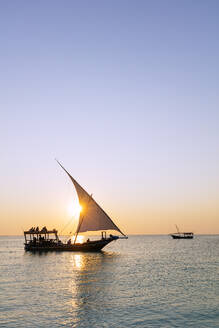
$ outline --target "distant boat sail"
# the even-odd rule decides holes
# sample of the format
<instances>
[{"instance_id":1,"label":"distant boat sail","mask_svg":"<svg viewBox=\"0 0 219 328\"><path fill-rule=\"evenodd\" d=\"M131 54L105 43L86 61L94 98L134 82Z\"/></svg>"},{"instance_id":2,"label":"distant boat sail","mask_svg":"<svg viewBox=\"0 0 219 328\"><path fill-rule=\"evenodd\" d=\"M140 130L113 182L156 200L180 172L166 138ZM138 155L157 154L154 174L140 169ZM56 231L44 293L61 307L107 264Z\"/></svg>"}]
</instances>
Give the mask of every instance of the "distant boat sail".
<instances>
[{"instance_id":1,"label":"distant boat sail","mask_svg":"<svg viewBox=\"0 0 219 328\"><path fill-rule=\"evenodd\" d=\"M79 198L79 202L82 207L82 214L81 212L76 234L80 232L95 231L115 230L119 232L124 236L125 236L123 233L116 225L106 213L96 202L79 184L67 171L57 160L59 164L68 175L73 183L77 192L78 198Z\"/></svg>"},{"instance_id":2,"label":"distant boat sail","mask_svg":"<svg viewBox=\"0 0 219 328\"><path fill-rule=\"evenodd\" d=\"M58 237L58 231L54 229L49 231L45 227L41 230L37 227L24 232L25 240L25 250L36 251L47 251L51 250L70 251L99 251L105 246L109 243L120 238L128 238L117 226L112 220L106 213L96 202L79 184L67 171L61 164L57 161L64 171L67 173L74 185L78 196L79 202L82 207L82 211L80 214L79 220L75 235L74 243L72 244L70 238L68 243L63 243ZM97 231L102 231L102 236L101 240L90 241L89 239L83 243L76 243L78 234L83 232L87 232L90 231L90 232ZM106 230L113 230L117 231L125 237L120 237L111 235L111 233L109 237L106 236ZM55 236L55 238L51 239L51 234Z\"/></svg>"}]
</instances>

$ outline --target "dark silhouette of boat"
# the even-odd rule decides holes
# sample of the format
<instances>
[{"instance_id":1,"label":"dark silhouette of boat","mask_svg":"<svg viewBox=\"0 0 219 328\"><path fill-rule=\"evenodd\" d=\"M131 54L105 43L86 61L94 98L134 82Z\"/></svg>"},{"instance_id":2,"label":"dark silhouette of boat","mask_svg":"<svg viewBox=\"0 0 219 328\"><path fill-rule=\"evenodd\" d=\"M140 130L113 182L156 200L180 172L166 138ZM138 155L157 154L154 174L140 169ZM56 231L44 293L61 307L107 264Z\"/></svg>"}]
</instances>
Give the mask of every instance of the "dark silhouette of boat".
<instances>
[{"instance_id":1,"label":"dark silhouette of boat","mask_svg":"<svg viewBox=\"0 0 219 328\"><path fill-rule=\"evenodd\" d=\"M73 244L71 238L67 242L63 242L59 239L57 229L49 230L44 226L40 231L39 227L35 228L33 227L27 231L24 231L25 242L24 247L26 251L84 251L82 252L100 251L109 243L118 239L126 239L128 238L117 226L100 206L96 202L91 195L88 194L78 183L65 169L58 161L58 163L69 176L75 187L82 210L80 214L78 225ZM77 237L79 233L87 232L88 231L101 231L101 239L95 240L91 240L88 238L86 242L81 243L77 243ZM124 237L115 236L111 234L107 237L106 230L116 230Z\"/></svg>"},{"instance_id":2,"label":"dark silhouette of boat","mask_svg":"<svg viewBox=\"0 0 219 328\"><path fill-rule=\"evenodd\" d=\"M194 237L194 233L192 232L180 232L177 226L176 224L176 226L177 232L172 234L170 234L173 239L193 239Z\"/></svg>"},{"instance_id":3,"label":"dark silhouette of boat","mask_svg":"<svg viewBox=\"0 0 219 328\"><path fill-rule=\"evenodd\" d=\"M99 251L108 244L113 241L120 238L117 236L109 235L109 237L106 236L106 234L102 233L102 237L100 240L96 240L90 241L89 239L83 243L72 243L70 242L64 243L59 239L58 235L58 231L54 229L49 231L45 227L41 230L32 228L28 231L24 231L25 241L25 250L28 251L85 251L83 252Z\"/></svg>"}]
</instances>

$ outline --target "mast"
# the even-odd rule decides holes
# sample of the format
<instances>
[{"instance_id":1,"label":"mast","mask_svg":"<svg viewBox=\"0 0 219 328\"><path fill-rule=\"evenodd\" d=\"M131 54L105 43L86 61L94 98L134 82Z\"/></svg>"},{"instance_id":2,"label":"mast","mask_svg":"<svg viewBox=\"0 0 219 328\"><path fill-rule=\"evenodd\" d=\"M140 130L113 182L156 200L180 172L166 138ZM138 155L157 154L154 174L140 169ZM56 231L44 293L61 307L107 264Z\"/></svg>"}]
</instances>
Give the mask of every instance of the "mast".
<instances>
[{"instance_id":1,"label":"mast","mask_svg":"<svg viewBox=\"0 0 219 328\"><path fill-rule=\"evenodd\" d=\"M179 235L180 233L179 229L177 225L175 225L178 233Z\"/></svg>"},{"instance_id":2,"label":"mast","mask_svg":"<svg viewBox=\"0 0 219 328\"><path fill-rule=\"evenodd\" d=\"M74 243L75 245L77 237L80 230L80 228L82 224L84 217L85 216L82 216L81 221L82 222L79 222L77 229L75 238ZM79 219L80 221L80 216ZM92 198L92 195L91 196Z\"/></svg>"}]
</instances>

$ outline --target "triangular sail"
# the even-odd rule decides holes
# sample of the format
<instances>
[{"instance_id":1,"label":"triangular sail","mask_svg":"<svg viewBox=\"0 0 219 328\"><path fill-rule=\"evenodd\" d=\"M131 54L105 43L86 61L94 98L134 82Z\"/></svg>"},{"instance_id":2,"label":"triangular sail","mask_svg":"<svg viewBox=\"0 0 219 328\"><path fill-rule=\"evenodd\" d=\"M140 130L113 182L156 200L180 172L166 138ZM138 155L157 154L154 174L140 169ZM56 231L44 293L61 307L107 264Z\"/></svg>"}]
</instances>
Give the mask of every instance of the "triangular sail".
<instances>
[{"instance_id":1,"label":"triangular sail","mask_svg":"<svg viewBox=\"0 0 219 328\"><path fill-rule=\"evenodd\" d=\"M90 231L95 231L116 230L125 236L121 231L114 223L106 213L95 201L78 183L66 170L57 160L58 163L68 175L73 183L76 189L78 196L80 204L82 207L82 212L80 216L78 227L76 233Z\"/></svg>"}]
</instances>

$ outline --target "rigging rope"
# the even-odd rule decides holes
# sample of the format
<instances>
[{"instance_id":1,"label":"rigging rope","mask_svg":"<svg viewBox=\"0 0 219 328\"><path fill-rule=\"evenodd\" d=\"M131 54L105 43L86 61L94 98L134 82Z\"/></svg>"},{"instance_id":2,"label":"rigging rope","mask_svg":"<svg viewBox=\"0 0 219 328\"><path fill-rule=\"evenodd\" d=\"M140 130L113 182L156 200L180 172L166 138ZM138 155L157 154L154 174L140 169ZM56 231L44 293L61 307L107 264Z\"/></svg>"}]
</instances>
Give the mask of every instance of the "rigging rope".
<instances>
[{"instance_id":1,"label":"rigging rope","mask_svg":"<svg viewBox=\"0 0 219 328\"><path fill-rule=\"evenodd\" d=\"M64 227L60 233L61 236L62 233L67 227L71 222L73 220L73 216L70 220Z\"/></svg>"}]
</instances>

